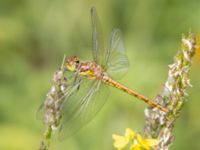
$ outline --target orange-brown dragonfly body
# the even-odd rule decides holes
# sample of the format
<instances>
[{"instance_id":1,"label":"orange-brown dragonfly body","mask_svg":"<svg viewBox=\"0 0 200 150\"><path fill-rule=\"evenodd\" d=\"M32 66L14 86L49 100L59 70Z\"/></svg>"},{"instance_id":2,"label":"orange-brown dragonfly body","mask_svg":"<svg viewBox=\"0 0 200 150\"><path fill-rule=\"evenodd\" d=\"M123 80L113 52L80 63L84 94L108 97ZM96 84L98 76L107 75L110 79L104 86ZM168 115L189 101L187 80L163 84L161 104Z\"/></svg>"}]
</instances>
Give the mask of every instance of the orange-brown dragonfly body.
<instances>
[{"instance_id":1,"label":"orange-brown dragonfly body","mask_svg":"<svg viewBox=\"0 0 200 150\"><path fill-rule=\"evenodd\" d=\"M125 92L147 103L151 106L155 107L161 110L162 111L167 112L168 110L149 98L138 93L132 90L120 83L112 79L106 72L104 68L96 63L97 62L92 61L80 62L80 60L75 56L71 56L73 57L69 57L66 61L66 65L65 63L66 68L70 71L73 71L79 73L80 76L84 76L88 78L88 79L92 79L101 80L102 82L107 84L124 91Z\"/></svg>"}]
</instances>

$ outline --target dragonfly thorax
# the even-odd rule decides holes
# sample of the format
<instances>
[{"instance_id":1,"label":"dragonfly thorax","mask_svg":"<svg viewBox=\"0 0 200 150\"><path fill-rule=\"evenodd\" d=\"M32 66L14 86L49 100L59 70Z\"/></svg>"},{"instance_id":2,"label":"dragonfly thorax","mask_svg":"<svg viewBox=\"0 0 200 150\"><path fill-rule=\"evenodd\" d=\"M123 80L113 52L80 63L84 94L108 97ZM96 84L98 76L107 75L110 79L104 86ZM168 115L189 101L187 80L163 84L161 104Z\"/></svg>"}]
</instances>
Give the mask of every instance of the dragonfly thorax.
<instances>
[{"instance_id":1,"label":"dragonfly thorax","mask_svg":"<svg viewBox=\"0 0 200 150\"><path fill-rule=\"evenodd\" d=\"M99 65L95 63L97 62L91 61L87 61L85 62L81 62L78 68L77 67L77 71L78 71L80 75L85 76L91 79L97 79L101 80L103 77L105 72L103 68Z\"/></svg>"},{"instance_id":2,"label":"dragonfly thorax","mask_svg":"<svg viewBox=\"0 0 200 150\"><path fill-rule=\"evenodd\" d=\"M67 59L66 58L65 66L68 71L76 72L82 76L89 77L87 78L94 79L102 79L105 73L104 68L99 65L95 62L93 61L79 61L79 58L75 56L72 56Z\"/></svg>"}]
</instances>

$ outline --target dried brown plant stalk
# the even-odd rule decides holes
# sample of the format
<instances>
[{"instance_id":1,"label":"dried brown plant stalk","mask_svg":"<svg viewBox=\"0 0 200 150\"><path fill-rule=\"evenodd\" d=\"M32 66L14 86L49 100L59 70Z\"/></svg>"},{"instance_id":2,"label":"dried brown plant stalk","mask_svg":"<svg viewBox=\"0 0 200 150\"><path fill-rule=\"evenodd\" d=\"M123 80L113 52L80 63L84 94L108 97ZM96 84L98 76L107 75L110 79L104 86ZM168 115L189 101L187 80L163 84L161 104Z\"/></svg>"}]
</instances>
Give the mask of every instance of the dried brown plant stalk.
<instances>
[{"instance_id":1,"label":"dried brown plant stalk","mask_svg":"<svg viewBox=\"0 0 200 150\"><path fill-rule=\"evenodd\" d=\"M147 137L156 138L158 139L158 144L156 148L154 149L159 150L168 150L170 146L174 140L173 130L175 123L176 119L179 117L184 104L187 100L187 95L186 89L191 86L189 76L192 59L195 53L196 44L196 40L194 35L191 33L189 33L188 37L183 36L182 38L181 45L181 50L179 50L174 58L174 63L170 65L169 66L168 78L164 85L163 90L156 98L156 101L162 105L169 109L170 112L166 114L155 108L152 109L148 108L145 109L145 115L146 119L144 129L145 134Z\"/></svg>"},{"instance_id":2,"label":"dried brown plant stalk","mask_svg":"<svg viewBox=\"0 0 200 150\"><path fill-rule=\"evenodd\" d=\"M44 103L39 110L43 114L43 118L42 119L46 129L43 135L43 137L40 143L39 150L48 150L50 146L51 135L52 135L53 130L55 130L59 127L61 118L61 111L63 102L66 95L65 94L65 90L67 90L66 80L68 79L64 76L65 72L66 71L62 64L61 68L55 71L55 72L52 79L52 86L47 95ZM64 56L63 63L64 63L65 58Z\"/></svg>"}]
</instances>

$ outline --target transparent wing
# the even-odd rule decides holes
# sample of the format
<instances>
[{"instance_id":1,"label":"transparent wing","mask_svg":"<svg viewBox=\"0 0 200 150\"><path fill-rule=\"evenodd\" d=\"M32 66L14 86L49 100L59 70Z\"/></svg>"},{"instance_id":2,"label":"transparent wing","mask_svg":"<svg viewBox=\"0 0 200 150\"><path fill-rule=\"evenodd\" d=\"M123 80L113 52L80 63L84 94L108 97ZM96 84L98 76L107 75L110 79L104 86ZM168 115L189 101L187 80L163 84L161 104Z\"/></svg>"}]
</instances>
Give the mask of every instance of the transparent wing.
<instances>
[{"instance_id":1,"label":"transparent wing","mask_svg":"<svg viewBox=\"0 0 200 150\"><path fill-rule=\"evenodd\" d=\"M129 65L128 59L125 53L125 50L123 42L121 36L120 30L116 29L113 29L110 39L109 44L106 55L106 64L108 68L107 69L108 74L114 78L120 78L127 72Z\"/></svg>"},{"instance_id":2,"label":"transparent wing","mask_svg":"<svg viewBox=\"0 0 200 150\"><path fill-rule=\"evenodd\" d=\"M45 110L44 101L41 105L40 103L39 109L38 107L36 114L36 119L38 120L42 120L43 121Z\"/></svg>"},{"instance_id":3,"label":"transparent wing","mask_svg":"<svg viewBox=\"0 0 200 150\"><path fill-rule=\"evenodd\" d=\"M106 50L104 46L103 36L102 31L100 27L100 24L96 9L94 8L96 7L92 7L91 10L91 15L92 31L92 50L93 58L96 63L100 65L104 65L105 59Z\"/></svg>"},{"instance_id":4,"label":"transparent wing","mask_svg":"<svg viewBox=\"0 0 200 150\"><path fill-rule=\"evenodd\" d=\"M61 140L68 137L72 135L78 130L94 118L94 117L104 104L107 98L109 91L106 86L102 85L100 81L94 81L86 79L83 79L83 80L78 91L67 99L63 107L62 120L62 126L60 127L59 138Z\"/></svg>"}]
</instances>

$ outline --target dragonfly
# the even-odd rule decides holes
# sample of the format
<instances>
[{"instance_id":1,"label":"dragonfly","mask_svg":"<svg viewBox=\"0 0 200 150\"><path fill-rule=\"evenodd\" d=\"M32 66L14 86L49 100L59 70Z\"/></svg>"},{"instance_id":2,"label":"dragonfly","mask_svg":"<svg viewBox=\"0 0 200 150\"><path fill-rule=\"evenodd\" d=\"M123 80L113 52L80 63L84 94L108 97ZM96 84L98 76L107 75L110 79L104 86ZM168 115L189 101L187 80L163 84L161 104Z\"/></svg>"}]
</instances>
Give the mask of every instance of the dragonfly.
<instances>
[{"instance_id":1,"label":"dragonfly","mask_svg":"<svg viewBox=\"0 0 200 150\"><path fill-rule=\"evenodd\" d=\"M164 112L168 112L167 108L163 107L152 99L140 94L120 83L114 80L122 76L127 72L129 64L128 59L125 53L124 45L121 36L120 30L115 28L113 30L108 41L107 48L105 46L101 32L99 21L95 7L92 7L91 10L92 34L92 47L93 61L81 61L78 57L74 56L69 57L64 60L64 67L66 71L68 76L66 82L67 88L63 91L63 95L64 100L62 106L62 122L59 128L59 138L62 139L68 137L72 135L82 127L94 118L95 116L104 105L109 94L109 90L108 87L111 86L121 90L143 101L151 106L156 108Z\"/></svg>"}]
</instances>

